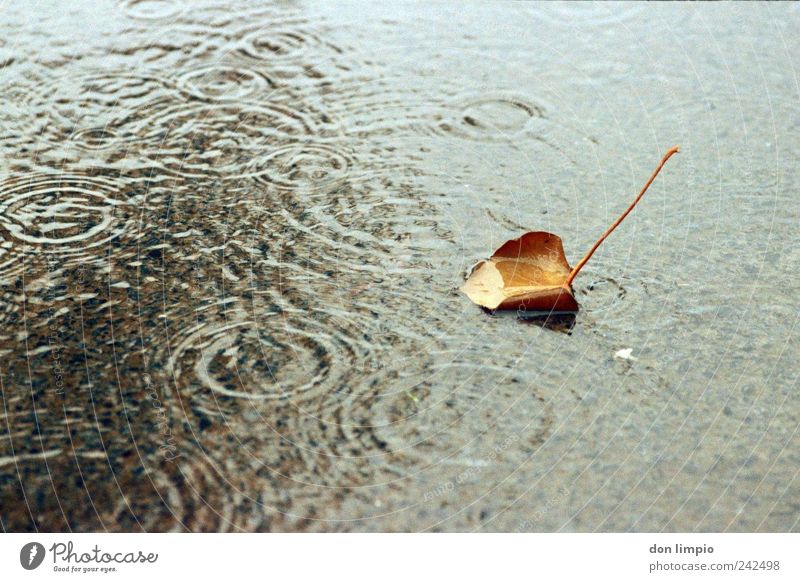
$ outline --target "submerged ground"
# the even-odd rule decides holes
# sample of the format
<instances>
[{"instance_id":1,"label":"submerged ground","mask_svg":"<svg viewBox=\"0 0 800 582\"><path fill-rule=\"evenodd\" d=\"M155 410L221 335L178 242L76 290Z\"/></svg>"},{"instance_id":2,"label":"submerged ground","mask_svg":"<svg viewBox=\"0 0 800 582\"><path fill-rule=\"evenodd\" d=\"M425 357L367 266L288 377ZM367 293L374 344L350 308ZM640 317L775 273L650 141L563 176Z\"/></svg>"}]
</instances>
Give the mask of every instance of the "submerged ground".
<instances>
[{"instance_id":1,"label":"submerged ground","mask_svg":"<svg viewBox=\"0 0 800 582\"><path fill-rule=\"evenodd\" d=\"M0 17L0 526L3 530L146 531L472 531L788 531L800 528L797 284L800 165L797 6L291 2L99 1L85 2L2 2ZM575 281L581 313L553 329L483 312L457 291L466 270L506 240L532 229L558 233L573 264L632 199L662 154L675 143L683 147L632 214Z\"/></svg>"}]
</instances>

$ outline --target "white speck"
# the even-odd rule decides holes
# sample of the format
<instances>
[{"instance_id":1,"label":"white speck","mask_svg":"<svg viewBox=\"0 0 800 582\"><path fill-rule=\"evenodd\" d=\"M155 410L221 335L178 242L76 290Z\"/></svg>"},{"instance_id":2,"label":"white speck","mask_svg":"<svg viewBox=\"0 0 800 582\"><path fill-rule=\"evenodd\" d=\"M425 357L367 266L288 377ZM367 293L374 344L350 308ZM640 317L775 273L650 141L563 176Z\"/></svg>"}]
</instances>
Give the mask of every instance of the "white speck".
<instances>
[{"instance_id":1,"label":"white speck","mask_svg":"<svg viewBox=\"0 0 800 582\"><path fill-rule=\"evenodd\" d=\"M62 450L60 449L55 449L47 451L41 453L21 454L14 456L8 456L0 457L0 467L2 466L14 464L20 461L46 459L61 454Z\"/></svg>"},{"instance_id":2,"label":"white speck","mask_svg":"<svg viewBox=\"0 0 800 582\"><path fill-rule=\"evenodd\" d=\"M225 278L232 281L237 281L237 283L240 279L230 271L227 267L223 266L222 269L222 273Z\"/></svg>"},{"instance_id":3,"label":"white speck","mask_svg":"<svg viewBox=\"0 0 800 582\"><path fill-rule=\"evenodd\" d=\"M450 459L442 461L441 460L441 464L448 465L462 466L471 467L483 467L492 465L489 461L482 459L462 459Z\"/></svg>"},{"instance_id":4,"label":"white speck","mask_svg":"<svg viewBox=\"0 0 800 582\"><path fill-rule=\"evenodd\" d=\"M43 345L27 352L27 357L33 357L54 350L59 349L63 349L63 346L57 345Z\"/></svg>"},{"instance_id":5,"label":"white speck","mask_svg":"<svg viewBox=\"0 0 800 582\"><path fill-rule=\"evenodd\" d=\"M192 235L199 236L202 234L202 233L193 229L189 229L189 230L178 233L176 233L172 234L173 238L184 238Z\"/></svg>"},{"instance_id":6,"label":"white speck","mask_svg":"<svg viewBox=\"0 0 800 582\"><path fill-rule=\"evenodd\" d=\"M613 357L616 359L622 359L631 361L635 361L638 359L632 355L632 348L626 348L620 350L615 353Z\"/></svg>"},{"instance_id":7,"label":"white speck","mask_svg":"<svg viewBox=\"0 0 800 582\"><path fill-rule=\"evenodd\" d=\"M95 459L107 459L107 454L102 451L89 451L85 452L77 452L76 455L84 458Z\"/></svg>"}]
</instances>

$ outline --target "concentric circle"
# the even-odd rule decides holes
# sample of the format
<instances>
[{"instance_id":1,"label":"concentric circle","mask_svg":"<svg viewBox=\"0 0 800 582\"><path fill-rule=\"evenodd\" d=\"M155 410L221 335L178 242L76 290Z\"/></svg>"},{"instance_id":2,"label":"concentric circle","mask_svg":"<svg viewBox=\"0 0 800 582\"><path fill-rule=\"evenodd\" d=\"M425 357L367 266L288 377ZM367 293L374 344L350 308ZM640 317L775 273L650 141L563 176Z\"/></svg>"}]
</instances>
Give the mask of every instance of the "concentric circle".
<instances>
[{"instance_id":1,"label":"concentric circle","mask_svg":"<svg viewBox=\"0 0 800 582\"><path fill-rule=\"evenodd\" d=\"M292 190L302 190L308 192L315 192L328 189L342 183L349 175L353 158L346 149L323 143L300 143L282 147L255 161L246 174L253 177L258 181L268 185L273 185Z\"/></svg>"},{"instance_id":2,"label":"concentric circle","mask_svg":"<svg viewBox=\"0 0 800 582\"><path fill-rule=\"evenodd\" d=\"M297 61L302 59L306 51L323 46L322 40L317 35L302 28L296 28L289 25L282 27L265 27L246 33L242 38L239 44L239 53L247 58L257 61L277 62Z\"/></svg>"},{"instance_id":3,"label":"concentric circle","mask_svg":"<svg viewBox=\"0 0 800 582\"><path fill-rule=\"evenodd\" d=\"M95 179L71 178L67 180L57 178L40 180L35 182L23 180L21 184L4 188L0 185L0 224L13 238L32 244L50 246L75 246L90 248L107 242L119 234L112 227L114 220L114 210L124 203L115 199L117 193L109 183Z\"/></svg>"},{"instance_id":4,"label":"concentric circle","mask_svg":"<svg viewBox=\"0 0 800 582\"><path fill-rule=\"evenodd\" d=\"M187 72L180 77L177 83L180 90L187 96L201 100L220 101L228 100L233 101L256 97L271 87L273 83L261 73L248 69L236 67L214 66L209 66Z\"/></svg>"},{"instance_id":5,"label":"concentric circle","mask_svg":"<svg viewBox=\"0 0 800 582\"><path fill-rule=\"evenodd\" d=\"M31 261L43 255L58 255L63 264L72 264L76 259L85 264L102 258L102 249L131 228L130 203L125 198L120 185L112 179L74 175L53 176L35 175L29 177L13 179L0 183L0 250L0 262L4 269L16 269L22 256L27 255Z\"/></svg>"},{"instance_id":6,"label":"concentric circle","mask_svg":"<svg viewBox=\"0 0 800 582\"><path fill-rule=\"evenodd\" d=\"M175 17L186 11L187 7L182 0L127 0L124 5L124 9L127 15L133 18L143 20L161 20Z\"/></svg>"},{"instance_id":7,"label":"concentric circle","mask_svg":"<svg viewBox=\"0 0 800 582\"><path fill-rule=\"evenodd\" d=\"M275 150L295 141L319 134L321 130L313 110L296 109L290 105L275 102L243 106L236 104L197 104L193 105L165 103L163 108L151 111L140 132L151 146L146 155L171 174L187 177L205 177L212 174L226 180L234 180L249 175L255 161Z\"/></svg>"},{"instance_id":8,"label":"concentric circle","mask_svg":"<svg viewBox=\"0 0 800 582\"><path fill-rule=\"evenodd\" d=\"M439 124L439 130L445 133L468 139L496 141L517 137L529 130L535 121L545 119L545 111L544 107L526 97L512 94L499 94L462 98L456 106L456 111Z\"/></svg>"},{"instance_id":9,"label":"concentric circle","mask_svg":"<svg viewBox=\"0 0 800 582\"><path fill-rule=\"evenodd\" d=\"M190 371L205 388L221 396L249 400L287 399L311 390L328 378L330 361L317 357L325 351L308 332L297 329L282 330L278 333L268 333L259 329L254 322L244 321L208 329L204 327L188 337L177 347L172 364L173 376L178 379L187 372L181 364L182 355L188 351L197 353ZM298 377L307 378L305 382L299 385L288 379Z\"/></svg>"},{"instance_id":10,"label":"concentric circle","mask_svg":"<svg viewBox=\"0 0 800 582\"><path fill-rule=\"evenodd\" d=\"M257 322L253 319L241 319L201 323L180 333L180 342L170 351L167 368L178 396L173 405L181 407L181 414L199 414L207 417L228 418L239 417L248 411L260 415L270 413L262 404L279 401L297 408L296 413L302 414L304 403L320 398L335 401L339 394L346 395L352 388L345 379L350 376L354 362L364 351L344 332L314 320L307 324L300 321L291 313L278 314L274 313Z\"/></svg>"},{"instance_id":11,"label":"concentric circle","mask_svg":"<svg viewBox=\"0 0 800 582\"><path fill-rule=\"evenodd\" d=\"M98 71L78 76L60 76L45 83L28 100L30 107L46 112L40 119L34 120L34 130L38 136L50 142L59 144L70 141L85 149L102 149L122 139L129 141L139 140L137 129L152 112L153 104L175 93L169 81L156 75L147 73L125 73Z\"/></svg>"},{"instance_id":12,"label":"concentric circle","mask_svg":"<svg viewBox=\"0 0 800 582\"><path fill-rule=\"evenodd\" d=\"M119 134L111 128L101 127L96 128L90 128L79 130L71 136L71 142L82 149L89 150L101 150L109 148L119 144L121 139Z\"/></svg>"}]
</instances>

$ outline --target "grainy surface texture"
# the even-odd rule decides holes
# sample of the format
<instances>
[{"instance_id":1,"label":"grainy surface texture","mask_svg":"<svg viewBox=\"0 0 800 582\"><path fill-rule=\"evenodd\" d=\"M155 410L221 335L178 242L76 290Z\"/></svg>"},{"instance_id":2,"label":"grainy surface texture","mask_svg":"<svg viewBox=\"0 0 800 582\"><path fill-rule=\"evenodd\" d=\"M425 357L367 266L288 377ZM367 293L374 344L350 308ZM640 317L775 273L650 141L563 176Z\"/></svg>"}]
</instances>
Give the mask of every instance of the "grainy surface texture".
<instances>
[{"instance_id":1,"label":"grainy surface texture","mask_svg":"<svg viewBox=\"0 0 800 582\"><path fill-rule=\"evenodd\" d=\"M0 3L0 530L55 531L787 531L800 529L800 408L797 388L800 147L798 5L701 5L354 2L20 1ZM457 291L470 267L504 242L532 229L558 233L572 265L628 204L665 150L678 142L683 148L624 224L605 242L574 284L581 311L568 325L541 327L511 316L488 315Z\"/></svg>"}]
</instances>

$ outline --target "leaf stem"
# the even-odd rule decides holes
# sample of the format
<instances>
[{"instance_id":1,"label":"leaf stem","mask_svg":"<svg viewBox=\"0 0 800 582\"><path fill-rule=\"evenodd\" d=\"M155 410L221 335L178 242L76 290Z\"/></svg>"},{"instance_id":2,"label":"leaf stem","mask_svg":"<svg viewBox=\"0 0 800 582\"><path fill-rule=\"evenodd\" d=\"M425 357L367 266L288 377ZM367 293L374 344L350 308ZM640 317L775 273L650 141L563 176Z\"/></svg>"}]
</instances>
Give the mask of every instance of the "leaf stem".
<instances>
[{"instance_id":1,"label":"leaf stem","mask_svg":"<svg viewBox=\"0 0 800 582\"><path fill-rule=\"evenodd\" d=\"M572 270L564 286L569 289L573 281L583 267L602 243L628 215L638 203L670 157L679 151L679 146L674 146L666 153L636 198L625 211L606 231L596 242L593 246Z\"/></svg>"}]
</instances>

